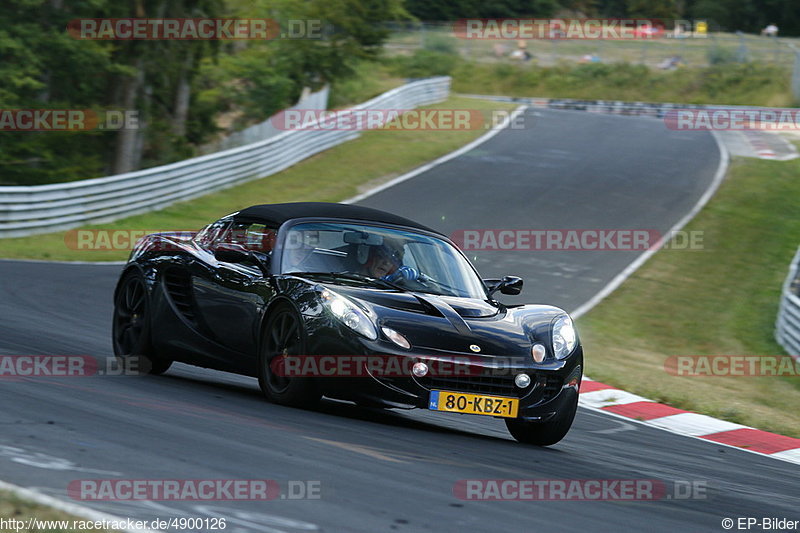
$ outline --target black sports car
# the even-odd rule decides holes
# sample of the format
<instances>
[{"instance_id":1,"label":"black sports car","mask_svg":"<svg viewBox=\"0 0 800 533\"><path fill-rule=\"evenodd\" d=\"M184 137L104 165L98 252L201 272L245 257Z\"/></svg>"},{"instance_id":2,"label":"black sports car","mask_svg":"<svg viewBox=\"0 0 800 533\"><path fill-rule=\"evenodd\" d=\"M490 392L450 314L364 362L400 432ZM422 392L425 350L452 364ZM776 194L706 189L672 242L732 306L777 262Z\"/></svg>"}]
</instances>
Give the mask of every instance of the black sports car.
<instances>
[{"instance_id":1,"label":"black sports car","mask_svg":"<svg viewBox=\"0 0 800 533\"><path fill-rule=\"evenodd\" d=\"M502 417L516 440L539 445L555 444L567 434L576 413L583 361L582 348L569 316L559 308L543 305L504 305L492 298L494 293L519 294L523 282L517 276L482 280L468 260L446 236L410 220L378 210L344 204L294 203L254 206L215 221L193 236L165 233L149 235L137 243L116 287L112 342L117 357L146 361L146 372L161 374L175 361L255 376L268 400L285 405L310 406L324 395L373 407L414 408Z\"/></svg>"}]
</instances>

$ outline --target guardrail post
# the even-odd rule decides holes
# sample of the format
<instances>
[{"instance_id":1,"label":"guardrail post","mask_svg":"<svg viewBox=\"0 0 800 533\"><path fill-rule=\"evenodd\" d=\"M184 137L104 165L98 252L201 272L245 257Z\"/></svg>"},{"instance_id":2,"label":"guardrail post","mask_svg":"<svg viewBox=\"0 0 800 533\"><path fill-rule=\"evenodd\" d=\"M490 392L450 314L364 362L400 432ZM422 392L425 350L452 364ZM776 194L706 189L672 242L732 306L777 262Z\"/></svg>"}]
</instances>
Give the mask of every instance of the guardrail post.
<instances>
[{"instance_id":1,"label":"guardrail post","mask_svg":"<svg viewBox=\"0 0 800 533\"><path fill-rule=\"evenodd\" d=\"M800 294L796 293L800 276L800 249L799 247L790 266L789 272L783 286L776 326L775 335L776 340L794 359L800 359Z\"/></svg>"}]
</instances>

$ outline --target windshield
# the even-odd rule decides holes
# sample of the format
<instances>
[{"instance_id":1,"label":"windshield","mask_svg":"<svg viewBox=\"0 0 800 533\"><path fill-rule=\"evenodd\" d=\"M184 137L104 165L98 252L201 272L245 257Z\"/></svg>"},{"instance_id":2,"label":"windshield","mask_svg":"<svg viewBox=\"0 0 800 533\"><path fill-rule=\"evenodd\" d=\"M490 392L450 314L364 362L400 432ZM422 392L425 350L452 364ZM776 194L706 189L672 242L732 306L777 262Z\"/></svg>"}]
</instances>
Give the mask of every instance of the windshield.
<instances>
[{"instance_id":1,"label":"windshield","mask_svg":"<svg viewBox=\"0 0 800 533\"><path fill-rule=\"evenodd\" d=\"M451 245L444 240L414 232L353 223L315 222L297 224L289 229L284 240L281 269L282 273L351 273L350 280L360 277L388 282L405 289L441 295L486 299L486 294L483 284L464 257Z\"/></svg>"}]
</instances>

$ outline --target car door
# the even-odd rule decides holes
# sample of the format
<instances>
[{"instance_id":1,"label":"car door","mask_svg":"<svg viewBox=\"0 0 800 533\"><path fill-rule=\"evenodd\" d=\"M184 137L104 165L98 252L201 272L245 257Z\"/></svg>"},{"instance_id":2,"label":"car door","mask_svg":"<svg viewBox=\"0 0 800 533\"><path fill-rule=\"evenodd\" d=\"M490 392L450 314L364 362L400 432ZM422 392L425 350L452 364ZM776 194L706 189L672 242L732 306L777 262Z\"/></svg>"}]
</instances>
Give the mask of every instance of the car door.
<instances>
[{"instance_id":1,"label":"car door","mask_svg":"<svg viewBox=\"0 0 800 533\"><path fill-rule=\"evenodd\" d=\"M198 310L205 328L214 341L230 350L230 354L220 354L219 359L234 359L220 362L245 370L254 368L258 339L260 318L266 304L272 298L273 290L261 269L255 261L232 263L218 260L213 253L220 245L237 247L257 255L265 265L270 261L277 228L269 228L260 222L234 219L230 226L205 247L205 253L202 261L197 261L192 270L192 285Z\"/></svg>"}]
</instances>

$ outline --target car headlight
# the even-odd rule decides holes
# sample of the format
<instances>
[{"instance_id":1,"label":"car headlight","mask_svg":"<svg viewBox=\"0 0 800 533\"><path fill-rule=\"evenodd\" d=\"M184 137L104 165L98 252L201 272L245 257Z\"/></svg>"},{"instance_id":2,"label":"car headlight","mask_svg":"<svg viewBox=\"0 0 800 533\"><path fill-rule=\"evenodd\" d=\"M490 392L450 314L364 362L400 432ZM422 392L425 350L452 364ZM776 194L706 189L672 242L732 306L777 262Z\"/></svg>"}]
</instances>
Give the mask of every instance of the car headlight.
<instances>
[{"instance_id":1,"label":"car headlight","mask_svg":"<svg viewBox=\"0 0 800 533\"><path fill-rule=\"evenodd\" d=\"M561 315L554 321L553 328L552 340L554 356L558 359L562 359L568 356L573 350L577 343L577 335L571 319L568 315Z\"/></svg>"},{"instance_id":2,"label":"car headlight","mask_svg":"<svg viewBox=\"0 0 800 533\"><path fill-rule=\"evenodd\" d=\"M324 289L321 294L323 304L336 318L349 328L362 335L370 340L376 340L378 336L377 330L374 324L362 309L346 298L327 289Z\"/></svg>"}]
</instances>

